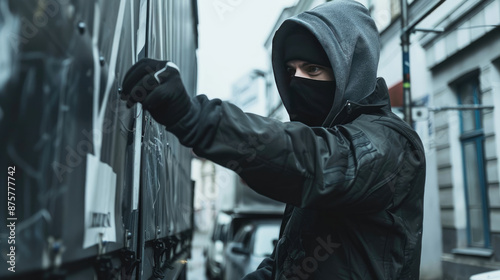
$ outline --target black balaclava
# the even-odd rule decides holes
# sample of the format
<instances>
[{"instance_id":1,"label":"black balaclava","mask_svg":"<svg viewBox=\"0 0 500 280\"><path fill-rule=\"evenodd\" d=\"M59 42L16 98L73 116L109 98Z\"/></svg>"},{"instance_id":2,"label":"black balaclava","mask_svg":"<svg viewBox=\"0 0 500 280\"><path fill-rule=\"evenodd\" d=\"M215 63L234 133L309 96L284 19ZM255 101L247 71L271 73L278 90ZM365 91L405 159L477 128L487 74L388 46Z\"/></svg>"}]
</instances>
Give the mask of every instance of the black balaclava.
<instances>
[{"instance_id":1,"label":"black balaclava","mask_svg":"<svg viewBox=\"0 0 500 280\"><path fill-rule=\"evenodd\" d=\"M331 81L322 81L298 77L290 77L289 83L290 91L289 101L290 102L288 110L291 121L298 121L310 126L321 126L329 113L333 105L335 92L335 80ZM284 60L285 64L292 60L300 60L330 68L331 66L327 55L322 47L314 35L304 28L299 28L291 34L285 39Z\"/></svg>"}]
</instances>

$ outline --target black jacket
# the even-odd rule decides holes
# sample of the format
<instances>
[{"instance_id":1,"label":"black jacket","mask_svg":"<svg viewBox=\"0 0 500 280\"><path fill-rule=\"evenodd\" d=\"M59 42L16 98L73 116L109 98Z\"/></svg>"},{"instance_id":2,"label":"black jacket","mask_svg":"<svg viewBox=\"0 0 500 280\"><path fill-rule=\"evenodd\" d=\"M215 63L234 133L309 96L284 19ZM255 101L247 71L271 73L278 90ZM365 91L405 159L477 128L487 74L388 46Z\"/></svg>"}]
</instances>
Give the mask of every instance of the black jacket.
<instances>
[{"instance_id":1,"label":"black jacket","mask_svg":"<svg viewBox=\"0 0 500 280\"><path fill-rule=\"evenodd\" d=\"M366 9L355 1L335 0L284 22L276 34L273 43L273 65L279 91L286 108L288 93L284 63L280 57L283 38L299 24L309 29L318 39L329 56L337 83L334 104L330 113L322 127L310 127L298 122L283 122L243 112L232 104L215 99L210 101L204 96L197 96L189 113L170 129L184 145L191 147L199 155L237 172L252 189L268 197L287 203L279 242L272 256L264 261L256 272L248 275L246 279L418 279L420 258L425 172L424 150L417 134L390 111L387 87L382 79L376 80L379 48L378 33Z\"/></svg>"}]
</instances>

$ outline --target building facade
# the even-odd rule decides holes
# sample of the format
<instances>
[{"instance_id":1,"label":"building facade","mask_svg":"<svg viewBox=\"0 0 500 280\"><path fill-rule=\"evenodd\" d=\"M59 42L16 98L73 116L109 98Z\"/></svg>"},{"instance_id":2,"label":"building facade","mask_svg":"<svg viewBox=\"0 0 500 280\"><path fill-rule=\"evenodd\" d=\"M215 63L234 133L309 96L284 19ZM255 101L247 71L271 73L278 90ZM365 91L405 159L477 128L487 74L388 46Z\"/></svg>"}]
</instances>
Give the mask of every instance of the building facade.
<instances>
[{"instance_id":1,"label":"building facade","mask_svg":"<svg viewBox=\"0 0 500 280\"><path fill-rule=\"evenodd\" d=\"M498 25L500 21L500 1L445 1L417 25L411 36L410 65L413 106L425 116L412 124L425 142L428 164L425 204L426 218L422 264L422 276L435 278L439 275L427 257L435 258L433 254L424 254L436 245L442 244L440 258L441 279L468 279L475 274L500 269L499 257L500 251L498 236L500 232L498 176L500 169L497 161L500 141L496 135L500 128L500 116L498 110L500 93L499 89L500 31ZM402 84L401 28L398 7L391 11L392 22L380 31L382 48L379 75L385 77L393 95L397 95ZM438 1L417 0L409 6L412 12L418 14L417 8L424 10ZM432 222L439 217L439 229L432 228ZM435 196L439 198L436 208ZM429 5L419 5L419 1Z\"/></svg>"},{"instance_id":2,"label":"building facade","mask_svg":"<svg viewBox=\"0 0 500 280\"><path fill-rule=\"evenodd\" d=\"M499 88L498 64L500 53L499 21L500 9L499 1L445 1L419 23L410 37L410 68L414 111L424 115L412 123L424 141L428 161L425 204L424 235L421 274L424 279L468 279L475 274L499 269L499 256L498 235L499 231L498 206L500 195L498 187L499 166L497 162L500 141L495 135L499 128L498 104ZM381 13L384 8L391 7L391 23L380 25L382 48L379 75L386 78L392 95L401 94L402 70L400 9L394 1L378 1L372 8L372 13ZM409 7L411 13L418 15L439 1L415 0ZM443 249L440 255L440 267L433 266L439 246ZM439 228L434 228L436 217L439 222Z\"/></svg>"},{"instance_id":3,"label":"building facade","mask_svg":"<svg viewBox=\"0 0 500 280\"><path fill-rule=\"evenodd\" d=\"M487 0L485 1L449 1L440 6L422 25L444 31L439 33L430 33L420 36L416 43L422 47L425 55L425 65L433 109L433 120L434 124L433 145L436 155L436 165L440 202L440 207L443 247L442 261L443 275L446 279L464 279L476 273L500 269L500 195L498 175L500 171L498 161L500 149L500 138L496 136L500 128L500 113L498 109L500 105L500 0ZM466 107L475 107L479 109L471 110Z\"/></svg>"}]
</instances>

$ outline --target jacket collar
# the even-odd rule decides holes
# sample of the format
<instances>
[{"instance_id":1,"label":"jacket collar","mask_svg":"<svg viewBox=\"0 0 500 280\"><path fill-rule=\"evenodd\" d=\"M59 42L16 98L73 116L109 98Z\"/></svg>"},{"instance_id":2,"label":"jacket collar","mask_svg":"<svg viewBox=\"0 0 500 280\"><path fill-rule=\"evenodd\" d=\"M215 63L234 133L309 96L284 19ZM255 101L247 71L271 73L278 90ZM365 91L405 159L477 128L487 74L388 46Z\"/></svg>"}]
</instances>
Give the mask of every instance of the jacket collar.
<instances>
[{"instance_id":1,"label":"jacket collar","mask_svg":"<svg viewBox=\"0 0 500 280\"><path fill-rule=\"evenodd\" d=\"M365 113L369 113L373 111L381 111L379 110L390 111L391 109L390 100L387 86L383 78L378 78L375 90L370 94L361 100L356 102L356 101L347 100L344 105L340 111L333 120L327 127L333 127L334 125L343 124L349 122L354 119L361 114Z\"/></svg>"}]
</instances>

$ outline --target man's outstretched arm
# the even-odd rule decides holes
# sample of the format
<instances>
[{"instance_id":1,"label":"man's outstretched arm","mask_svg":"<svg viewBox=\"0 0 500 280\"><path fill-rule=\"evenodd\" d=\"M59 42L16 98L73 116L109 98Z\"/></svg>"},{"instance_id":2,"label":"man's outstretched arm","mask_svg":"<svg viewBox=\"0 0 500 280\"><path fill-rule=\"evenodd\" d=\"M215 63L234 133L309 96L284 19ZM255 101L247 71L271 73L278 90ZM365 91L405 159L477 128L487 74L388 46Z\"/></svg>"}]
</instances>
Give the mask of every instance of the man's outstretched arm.
<instances>
[{"instance_id":1,"label":"man's outstretched arm","mask_svg":"<svg viewBox=\"0 0 500 280\"><path fill-rule=\"evenodd\" d=\"M321 208L341 208L354 206L374 210L382 210L390 202L394 193L383 180L395 170L402 159L397 152L405 149L391 149L398 145L405 145L405 141L395 134L389 146L387 141L373 141L364 132L371 130L380 130L385 128L371 123L364 127L349 125L331 129L321 128L312 128L297 122L284 123L276 120L244 112L233 104L216 99L209 100L206 96L200 95L191 99L185 91L178 71L167 63L152 60L151 66L146 62L137 62L143 67L135 67L131 74L127 73L124 85L123 98L130 104L140 101L156 120L177 136L182 144L192 148L198 155L235 171L256 191L271 198L300 207ZM150 74L143 70L147 67L152 70ZM372 172L358 172L361 170L369 170Z\"/></svg>"}]
</instances>

